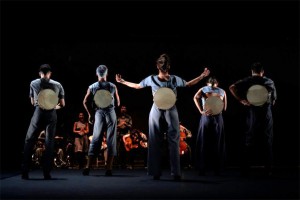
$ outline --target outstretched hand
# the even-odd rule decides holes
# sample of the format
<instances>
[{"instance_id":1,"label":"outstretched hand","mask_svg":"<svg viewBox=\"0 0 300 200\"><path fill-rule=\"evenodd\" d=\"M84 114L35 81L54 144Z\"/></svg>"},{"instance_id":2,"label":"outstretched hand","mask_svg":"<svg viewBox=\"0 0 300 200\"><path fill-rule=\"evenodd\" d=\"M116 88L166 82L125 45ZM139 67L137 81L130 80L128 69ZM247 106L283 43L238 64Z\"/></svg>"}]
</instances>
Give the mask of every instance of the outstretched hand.
<instances>
[{"instance_id":1,"label":"outstretched hand","mask_svg":"<svg viewBox=\"0 0 300 200\"><path fill-rule=\"evenodd\" d=\"M206 67L202 73L203 76L206 77L210 74L210 70L207 68Z\"/></svg>"},{"instance_id":2,"label":"outstretched hand","mask_svg":"<svg viewBox=\"0 0 300 200\"><path fill-rule=\"evenodd\" d=\"M123 80L120 74L116 74L116 78L115 76L116 81L120 83L124 82L124 78Z\"/></svg>"}]
</instances>

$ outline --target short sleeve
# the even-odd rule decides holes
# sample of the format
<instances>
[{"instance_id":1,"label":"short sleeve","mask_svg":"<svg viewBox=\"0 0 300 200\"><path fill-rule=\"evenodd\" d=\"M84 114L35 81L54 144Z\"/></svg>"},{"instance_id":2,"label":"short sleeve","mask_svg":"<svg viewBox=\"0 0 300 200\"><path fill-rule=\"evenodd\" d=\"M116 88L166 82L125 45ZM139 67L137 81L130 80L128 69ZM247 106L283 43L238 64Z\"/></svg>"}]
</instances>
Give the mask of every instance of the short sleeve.
<instances>
[{"instance_id":1,"label":"short sleeve","mask_svg":"<svg viewBox=\"0 0 300 200\"><path fill-rule=\"evenodd\" d=\"M151 76L148 76L148 77L144 79L139 83L142 88L149 86L151 86L151 81L152 83Z\"/></svg>"}]
</instances>

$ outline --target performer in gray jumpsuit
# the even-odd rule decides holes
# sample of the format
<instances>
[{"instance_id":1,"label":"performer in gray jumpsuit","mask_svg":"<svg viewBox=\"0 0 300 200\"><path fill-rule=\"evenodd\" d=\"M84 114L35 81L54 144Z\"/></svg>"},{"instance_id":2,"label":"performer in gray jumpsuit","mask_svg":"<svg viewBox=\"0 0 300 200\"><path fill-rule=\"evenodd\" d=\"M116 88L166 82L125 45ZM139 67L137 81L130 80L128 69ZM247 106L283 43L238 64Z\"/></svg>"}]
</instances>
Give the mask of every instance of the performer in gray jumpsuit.
<instances>
[{"instance_id":1,"label":"performer in gray jumpsuit","mask_svg":"<svg viewBox=\"0 0 300 200\"><path fill-rule=\"evenodd\" d=\"M180 134L179 127L179 121L177 109L175 103L171 108L167 109L159 109L155 103L152 106L149 116L149 124L148 157L148 175L152 175L154 180L159 180L162 174L161 169L161 155L164 133L167 133L169 154L170 156L171 174L174 178L175 182L181 179L180 161L179 148ZM170 88L177 95L176 87L188 87L193 85L199 82L200 80L209 75L210 71L205 68L204 72L199 76L192 80L188 82L181 78L177 76L169 74L170 66L170 57L166 54L161 54L157 60L158 75L151 75L147 77L139 83L134 83L126 81L122 78L120 74L116 74L116 81L125 85L136 89L140 89L148 86L152 88L152 91L153 97L159 88ZM164 124L166 124L166 128L162 129Z\"/></svg>"},{"instance_id":2,"label":"performer in gray jumpsuit","mask_svg":"<svg viewBox=\"0 0 300 200\"><path fill-rule=\"evenodd\" d=\"M58 82L52 79L51 78L52 72L51 68L49 64L44 64L40 66L40 73L39 71L40 78L33 80L30 84L30 95L31 104L35 107L33 115L31 119L30 124L28 128L25 140L23 156L22 165L22 179L29 180L29 173L31 160L32 150L37 139L37 134L40 134L40 129L45 131L45 147L43 163L42 162L44 179L51 179L50 171L52 170L53 166L54 139L56 131L57 117L56 109L57 110L65 106L65 101L64 96L65 94L63 86ZM58 97L58 104L53 109L47 110L41 107L38 103L38 96L43 89L50 89L54 91Z\"/></svg>"},{"instance_id":3,"label":"performer in gray jumpsuit","mask_svg":"<svg viewBox=\"0 0 300 200\"><path fill-rule=\"evenodd\" d=\"M112 176L112 167L114 156L118 155L117 154L116 144L117 124L117 119L115 111L114 96L116 97L117 105L118 107L120 104L120 99L118 93L117 87L112 83L107 81L107 76L108 68L104 65L99 65L96 70L98 81L90 85L84 98L83 104L88 114L89 118L89 122L93 121L92 118L94 117L93 137L89 147L87 164L83 172L85 176L89 175L90 169L95 158L98 155L101 148L104 132L104 127L106 127L107 154L108 155L105 176ZM93 109L89 106L88 102L89 98L94 96L98 90L106 90L110 92L112 99L111 104L105 108L101 108L97 107Z\"/></svg>"}]
</instances>

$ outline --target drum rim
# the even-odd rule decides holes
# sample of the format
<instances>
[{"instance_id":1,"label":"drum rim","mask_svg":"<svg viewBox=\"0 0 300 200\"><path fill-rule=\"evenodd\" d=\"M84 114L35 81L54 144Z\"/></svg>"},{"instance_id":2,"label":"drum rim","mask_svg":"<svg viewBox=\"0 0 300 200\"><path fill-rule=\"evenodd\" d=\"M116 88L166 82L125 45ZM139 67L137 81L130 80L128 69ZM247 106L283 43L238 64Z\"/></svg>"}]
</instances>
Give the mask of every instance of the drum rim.
<instances>
[{"instance_id":1,"label":"drum rim","mask_svg":"<svg viewBox=\"0 0 300 200\"><path fill-rule=\"evenodd\" d=\"M154 104L160 109L165 110L167 110L171 108L175 105L177 100L175 92L170 88L166 87L160 87L155 93L153 97ZM174 101L174 103L170 106L164 107L160 107L162 106L157 105L157 99L154 97L157 97L157 92L162 91L164 90L168 91L172 91L171 92L170 94L173 96L171 97Z\"/></svg>"}]
</instances>

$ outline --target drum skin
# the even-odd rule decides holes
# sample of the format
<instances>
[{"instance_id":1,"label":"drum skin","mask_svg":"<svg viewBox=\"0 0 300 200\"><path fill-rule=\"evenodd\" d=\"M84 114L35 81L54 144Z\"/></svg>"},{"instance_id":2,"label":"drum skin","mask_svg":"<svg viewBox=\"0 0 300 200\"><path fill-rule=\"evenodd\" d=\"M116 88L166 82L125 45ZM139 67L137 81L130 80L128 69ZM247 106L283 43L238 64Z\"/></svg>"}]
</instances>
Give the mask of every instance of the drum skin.
<instances>
[{"instance_id":1,"label":"drum skin","mask_svg":"<svg viewBox=\"0 0 300 200\"><path fill-rule=\"evenodd\" d=\"M59 100L57 95L53 90L49 89L44 89L40 91L38 95L38 104L40 108L47 110L51 110L55 108L58 103L58 99Z\"/></svg>"},{"instance_id":2,"label":"drum skin","mask_svg":"<svg viewBox=\"0 0 300 200\"><path fill-rule=\"evenodd\" d=\"M212 112L212 115L216 115L221 113L224 107L224 103L219 96L211 96L207 98L205 102L204 108L205 110L209 110L209 108Z\"/></svg>"},{"instance_id":3,"label":"drum skin","mask_svg":"<svg viewBox=\"0 0 300 200\"><path fill-rule=\"evenodd\" d=\"M163 110L167 110L174 106L176 102L176 96L174 92L169 88L163 87L159 89L158 89L155 94L153 100L155 104L158 108Z\"/></svg>"},{"instance_id":4,"label":"drum skin","mask_svg":"<svg viewBox=\"0 0 300 200\"><path fill-rule=\"evenodd\" d=\"M266 88L264 86L260 85L254 85L250 87L247 92L247 99L250 104L254 106L261 106L265 104L267 102L268 98L268 92Z\"/></svg>"},{"instance_id":5,"label":"drum skin","mask_svg":"<svg viewBox=\"0 0 300 200\"><path fill-rule=\"evenodd\" d=\"M110 105L111 105L113 99L111 93L109 91L105 90L99 90L95 93L94 97L94 101L95 103L98 108L105 108L109 106Z\"/></svg>"}]
</instances>

